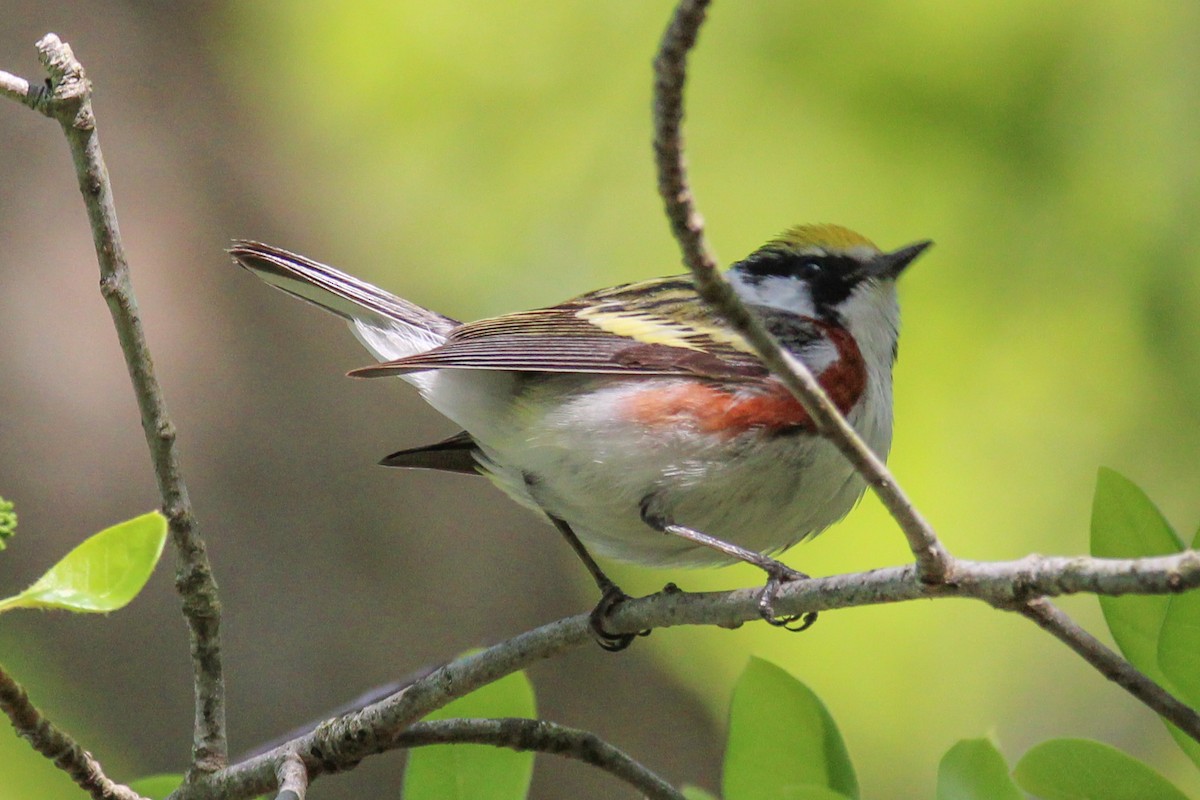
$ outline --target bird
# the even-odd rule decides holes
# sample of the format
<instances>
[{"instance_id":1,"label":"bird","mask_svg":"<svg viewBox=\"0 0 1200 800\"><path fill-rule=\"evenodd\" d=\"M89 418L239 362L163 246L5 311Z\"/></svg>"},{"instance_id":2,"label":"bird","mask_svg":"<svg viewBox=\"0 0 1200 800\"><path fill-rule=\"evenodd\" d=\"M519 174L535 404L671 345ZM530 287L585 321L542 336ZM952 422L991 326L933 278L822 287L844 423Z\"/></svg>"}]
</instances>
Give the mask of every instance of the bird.
<instances>
[{"instance_id":1,"label":"bird","mask_svg":"<svg viewBox=\"0 0 1200 800\"><path fill-rule=\"evenodd\" d=\"M608 578L594 556L667 568L749 562L768 574L757 605L764 620L800 630L816 617L776 617L773 604L782 583L808 577L771 557L841 520L864 494L866 482L815 426L805 409L732 327L698 295L690 276L659 277L593 291L554 305L464 323L416 304L332 267L280 248L250 240L235 240L229 250L235 262L271 285L342 318L377 362L348 373L357 377L397 377L414 386L427 403L463 430L440 442L398 451L381 460L382 465L484 475L515 501L545 516L561 533L593 577L602 596L589 618L590 631L604 650L627 648L635 634L609 632L604 620L627 596ZM785 349L807 366L826 394L873 452L886 460L893 432L893 378L900 324L896 280L932 243L926 239L888 252L841 225L817 224L793 226L730 266L724 274L739 297Z\"/></svg>"}]
</instances>

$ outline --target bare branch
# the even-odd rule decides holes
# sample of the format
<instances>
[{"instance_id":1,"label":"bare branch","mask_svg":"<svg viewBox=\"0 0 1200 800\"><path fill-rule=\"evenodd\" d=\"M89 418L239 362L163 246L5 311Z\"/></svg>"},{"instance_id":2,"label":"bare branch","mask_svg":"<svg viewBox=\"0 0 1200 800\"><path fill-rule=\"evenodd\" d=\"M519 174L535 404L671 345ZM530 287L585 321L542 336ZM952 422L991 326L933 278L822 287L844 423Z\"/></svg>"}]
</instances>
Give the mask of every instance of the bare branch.
<instances>
[{"instance_id":1,"label":"bare branch","mask_svg":"<svg viewBox=\"0 0 1200 800\"><path fill-rule=\"evenodd\" d=\"M94 800L145 800L139 794L128 787L114 782L105 775L99 763L70 736L50 723L32 703L23 688L0 665L0 708L9 718L18 736L28 741L33 748L69 775L72 780Z\"/></svg>"},{"instance_id":2,"label":"bare branch","mask_svg":"<svg viewBox=\"0 0 1200 800\"><path fill-rule=\"evenodd\" d=\"M817 578L782 585L775 605L778 613L789 615L916 600L950 597L976 599L1007 610L1041 597L1086 593L1110 595L1139 594L1171 594L1200 588L1200 551L1190 550L1173 555L1129 560L1030 556L1013 562L978 562L958 560L953 584L926 584L912 565ZM718 593L665 592L624 603L613 611L606 625L614 634L679 625L714 625L729 627L756 619L758 590L752 588Z\"/></svg>"},{"instance_id":3,"label":"bare branch","mask_svg":"<svg viewBox=\"0 0 1200 800\"><path fill-rule=\"evenodd\" d=\"M68 142L90 222L101 274L101 291L109 307L135 391L161 497L177 554L176 586L182 598L182 609L189 626L196 699L193 771L209 772L227 763L224 690L219 643L220 605L204 542L196 531L192 508L181 473L175 430L158 383L142 326L119 231L110 182L99 143L91 100L91 85L70 47L50 33L37 43L38 54L50 78L47 90L30 90L28 82L0 72L3 93L60 122Z\"/></svg>"},{"instance_id":4,"label":"bare branch","mask_svg":"<svg viewBox=\"0 0 1200 800\"><path fill-rule=\"evenodd\" d=\"M276 774L279 790L275 800L305 800L308 784L308 772L302 760L297 755L293 754L284 758L277 767Z\"/></svg>"},{"instance_id":5,"label":"bare branch","mask_svg":"<svg viewBox=\"0 0 1200 800\"><path fill-rule=\"evenodd\" d=\"M414 747L435 744L453 744L464 743L489 744L521 751L536 751L572 758L599 768L632 786L650 800L684 800L684 796L663 779L622 751L590 732L563 726L543 720L515 718L499 719L451 719L417 723L396 737L393 743L402 747Z\"/></svg>"},{"instance_id":6,"label":"bare branch","mask_svg":"<svg viewBox=\"0 0 1200 800\"><path fill-rule=\"evenodd\" d=\"M1100 672L1195 740L1200 741L1200 714L1175 697L1081 627L1061 610L1045 599L1037 599L1017 608L1017 612L1031 620L1063 642Z\"/></svg>"},{"instance_id":7,"label":"bare branch","mask_svg":"<svg viewBox=\"0 0 1200 800\"><path fill-rule=\"evenodd\" d=\"M706 299L725 312L728 301L718 295L726 291L732 296L732 290L718 278L714 284L711 279L720 269L705 238L703 220L696 208L688 181L682 141L683 91L686 78L686 62L688 51L695 45L699 29L705 19L709 0L681 0L662 39L654 62L655 74L653 117L655 136L653 144L658 175L658 186L673 233L682 250L684 262L692 272ZM731 307L728 311L735 314L739 309Z\"/></svg>"},{"instance_id":8,"label":"bare branch","mask_svg":"<svg viewBox=\"0 0 1200 800\"><path fill-rule=\"evenodd\" d=\"M746 339L769 370L780 379L805 408L820 434L826 436L850 462L878 496L904 532L923 580L932 583L948 580L955 564L927 521L920 514L882 462L861 439L822 390L809 368L777 344L758 318L752 315L720 272L704 237L703 223L689 186L682 148L683 90L685 81L687 52L694 46L699 27L704 21L708 0L682 0L663 38L655 61L654 142L659 188L674 235L680 245L685 263L692 272L699 295L712 306Z\"/></svg>"}]
</instances>

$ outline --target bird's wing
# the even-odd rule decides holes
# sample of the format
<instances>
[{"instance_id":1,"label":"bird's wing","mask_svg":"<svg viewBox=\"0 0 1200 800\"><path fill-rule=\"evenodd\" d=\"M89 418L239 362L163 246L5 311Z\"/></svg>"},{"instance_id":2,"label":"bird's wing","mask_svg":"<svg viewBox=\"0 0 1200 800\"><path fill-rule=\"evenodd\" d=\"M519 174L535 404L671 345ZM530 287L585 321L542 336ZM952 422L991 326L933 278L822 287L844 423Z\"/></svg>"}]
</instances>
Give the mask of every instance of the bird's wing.
<instances>
[{"instance_id":1,"label":"bird's wing","mask_svg":"<svg viewBox=\"0 0 1200 800\"><path fill-rule=\"evenodd\" d=\"M457 327L443 344L425 352L353 371L352 376L376 377L442 368L522 371L691 376L727 380L755 380L767 376L767 371L742 338L715 315L695 292L689 277L656 279L593 292L555 306L481 320ZM770 330L784 336L794 350L823 337L818 325L811 320L774 309L755 307Z\"/></svg>"}]
</instances>

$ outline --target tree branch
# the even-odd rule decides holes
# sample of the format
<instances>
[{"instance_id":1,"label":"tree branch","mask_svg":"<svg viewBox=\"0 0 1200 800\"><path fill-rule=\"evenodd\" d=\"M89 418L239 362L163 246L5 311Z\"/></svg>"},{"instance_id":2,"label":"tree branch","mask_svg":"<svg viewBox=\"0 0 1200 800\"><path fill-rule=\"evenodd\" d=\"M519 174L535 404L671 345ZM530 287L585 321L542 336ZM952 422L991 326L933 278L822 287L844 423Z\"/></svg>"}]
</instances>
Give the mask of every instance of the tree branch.
<instances>
[{"instance_id":1,"label":"tree branch","mask_svg":"<svg viewBox=\"0 0 1200 800\"><path fill-rule=\"evenodd\" d=\"M203 540L198 536L189 496L181 474L175 430L155 375L128 270L109 179L99 143L91 100L91 85L69 46L50 33L37 43L40 59L50 78L47 88L31 89L27 81L0 72L0 92L60 122L67 139L90 222L101 275L101 291L109 307L135 391L161 497L177 555L176 585L189 628L196 700L192 771L209 772L227 763L224 690L219 643L220 610L217 589Z\"/></svg>"},{"instance_id":2,"label":"tree branch","mask_svg":"<svg viewBox=\"0 0 1200 800\"><path fill-rule=\"evenodd\" d=\"M590 732L563 726L543 720L515 718L499 719L451 719L416 723L393 740L394 744L407 748L435 744L452 744L465 743L488 744L520 751L537 751L574 759L597 767L632 786L651 800L684 800L684 796L663 779L622 751Z\"/></svg>"},{"instance_id":3,"label":"tree branch","mask_svg":"<svg viewBox=\"0 0 1200 800\"><path fill-rule=\"evenodd\" d=\"M704 225L689 187L682 147L683 92L686 75L686 59L705 17L709 0L681 0L662 40L655 62L654 147L659 189L674 236L680 244L684 262L693 275L698 293L743 336L770 371L783 382L809 414L819 433L830 440L869 484L903 530L923 581L934 583L949 580L955 563L938 539L935 532L904 493L879 457L864 443L826 395L807 366L785 350L746 307L722 275L704 237Z\"/></svg>"},{"instance_id":4,"label":"tree branch","mask_svg":"<svg viewBox=\"0 0 1200 800\"><path fill-rule=\"evenodd\" d=\"M28 741L33 748L69 775L72 780L94 800L146 800L128 787L114 782L105 775L99 763L70 736L50 723L31 702L22 686L0 666L0 708L9 718L18 736Z\"/></svg>"},{"instance_id":5,"label":"tree branch","mask_svg":"<svg viewBox=\"0 0 1200 800\"><path fill-rule=\"evenodd\" d=\"M954 584L926 584L913 565L844 574L786 583L781 588L775 604L778 613L790 615L924 599L953 598L975 599L1008 610L1038 598L1084 593L1111 595L1138 594L1171 594L1200 588L1200 551L1188 550L1174 555L1130 560L1031 556L1012 562L957 561ZM711 593L664 592L622 603L605 622L613 634L678 625L713 625L729 627L757 619L757 588Z\"/></svg>"}]
</instances>

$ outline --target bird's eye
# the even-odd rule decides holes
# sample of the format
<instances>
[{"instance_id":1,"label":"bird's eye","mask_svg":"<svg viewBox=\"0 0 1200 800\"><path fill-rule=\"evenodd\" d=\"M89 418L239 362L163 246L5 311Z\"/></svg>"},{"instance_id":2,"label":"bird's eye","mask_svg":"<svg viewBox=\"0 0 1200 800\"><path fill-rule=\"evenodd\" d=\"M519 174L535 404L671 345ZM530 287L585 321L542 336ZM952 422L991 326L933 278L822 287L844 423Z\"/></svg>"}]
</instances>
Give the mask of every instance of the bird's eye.
<instances>
[{"instance_id":1,"label":"bird's eye","mask_svg":"<svg viewBox=\"0 0 1200 800\"><path fill-rule=\"evenodd\" d=\"M802 263L800 272L802 276L808 278L812 278L821 274L823 270L823 266L819 262L810 260Z\"/></svg>"}]
</instances>

